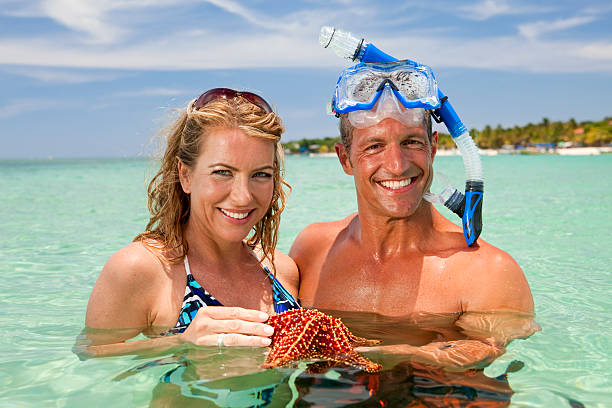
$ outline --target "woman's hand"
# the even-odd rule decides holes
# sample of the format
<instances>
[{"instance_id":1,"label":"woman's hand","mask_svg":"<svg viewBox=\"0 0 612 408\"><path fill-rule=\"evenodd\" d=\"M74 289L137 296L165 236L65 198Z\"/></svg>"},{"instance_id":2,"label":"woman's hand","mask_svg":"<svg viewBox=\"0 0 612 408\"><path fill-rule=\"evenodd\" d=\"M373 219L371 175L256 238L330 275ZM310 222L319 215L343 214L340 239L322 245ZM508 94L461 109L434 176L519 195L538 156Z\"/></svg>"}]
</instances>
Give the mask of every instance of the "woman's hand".
<instances>
[{"instance_id":1,"label":"woman's hand","mask_svg":"<svg viewBox=\"0 0 612 408\"><path fill-rule=\"evenodd\" d=\"M265 323L270 315L264 312L236 307L207 306L199 309L195 317L186 330L178 335L182 341L201 346L231 346L264 347L270 345L273 328Z\"/></svg>"}]
</instances>

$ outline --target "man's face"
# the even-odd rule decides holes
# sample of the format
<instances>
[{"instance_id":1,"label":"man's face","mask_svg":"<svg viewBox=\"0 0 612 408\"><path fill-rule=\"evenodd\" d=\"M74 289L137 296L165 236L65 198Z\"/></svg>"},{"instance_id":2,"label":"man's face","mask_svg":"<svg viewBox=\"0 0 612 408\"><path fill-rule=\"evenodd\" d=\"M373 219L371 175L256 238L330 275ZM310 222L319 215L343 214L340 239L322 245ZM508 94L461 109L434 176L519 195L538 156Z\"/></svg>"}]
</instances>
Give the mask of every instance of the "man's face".
<instances>
[{"instance_id":1,"label":"man's face","mask_svg":"<svg viewBox=\"0 0 612 408\"><path fill-rule=\"evenodd\" d=\"M433 159L435 155L437 142L437 133L432 134L432 142L429 141L425 124L421 126L409 127L391 118L386 118L374 126L361 129L354 128L350 153L340 144L335 146L345 173L354 176L360 211L368 209L379 215L394 218L404 218L413 214L421 203L423 195L428 190L433 178Z\"/></svg>"}]
</instances>

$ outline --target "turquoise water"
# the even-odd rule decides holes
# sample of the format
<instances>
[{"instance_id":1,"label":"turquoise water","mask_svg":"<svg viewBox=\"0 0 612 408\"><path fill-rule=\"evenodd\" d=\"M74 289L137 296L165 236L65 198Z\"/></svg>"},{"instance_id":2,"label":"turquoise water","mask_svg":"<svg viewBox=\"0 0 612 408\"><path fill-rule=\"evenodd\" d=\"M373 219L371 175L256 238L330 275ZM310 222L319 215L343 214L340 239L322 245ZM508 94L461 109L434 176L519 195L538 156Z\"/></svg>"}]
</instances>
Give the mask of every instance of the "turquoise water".
<instances>
[{"instance_id":1,"label":"turquoise water","mask_svg":"<svg viewBox=\"0 0 612 408\"><path fill-rule=\"evenodd\" d=\"M0 161L0 277L0 365L0 406L38 407L43 406L149 406L161 375L176 365L157 366L137 371L128 371L153 359L118 357L81 361L70 351L82 327L87 300L93 284L105 260L142 230L147 220L145 179L153 173L154 164L146 160L98 160ZM513 255L525 272L533 291L538 321L543 330L527 340L514 341L506 353L484 371L489 378L502 373L511 361L520 360L525 367L507 375L513 393L511 406L568 407L575 400L590 408L612 406L611 345L612 280L610 274L612 239L612 154L594 157L518 156L483 157L486 180L483 238ZM288 157L287 178L294 188L281 226L280 249L287 252L296 234L310 222L341 218L356 209L352 179L343 174L336 160L329 158ZM222 354L206 351L192 359L203 367L219 367L209 379L228 378L258 366L264 356L261 351L243 350ZM435 169L446 174L457 185L462 185L463 167L459 157L438 157ZM293 369L269 370L270 382L307 384L309 376ZM286 397L280 407L290 400L291 390L283 385L277 393ZM341 370L332 372L346 380L351 374Z\"/></svg>"}]
</instances>

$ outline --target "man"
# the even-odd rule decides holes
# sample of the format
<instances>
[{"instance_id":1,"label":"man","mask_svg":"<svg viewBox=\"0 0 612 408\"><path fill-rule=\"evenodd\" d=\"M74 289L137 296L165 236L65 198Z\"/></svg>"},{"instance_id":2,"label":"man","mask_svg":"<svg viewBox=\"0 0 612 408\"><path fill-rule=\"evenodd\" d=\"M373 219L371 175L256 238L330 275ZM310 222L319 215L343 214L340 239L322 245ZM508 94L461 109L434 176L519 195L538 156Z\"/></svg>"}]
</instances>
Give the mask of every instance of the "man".
<instances>
[{"instance_id":1,"label":"man","mask_svg":"<svg viewBox=\"0 0 612 408\"><path fill-rule=\"evenodd\" d=\"M469 332L468 326L477 332L484 327L493 325L499 329L497 334L475 336L478 341L434 342L422 347L414 347L407 345L389 346L389 350L413 355L415 360L462 369L489 362L504 351L503 347L511 338L529 336L537 327L531 319L534 308L529 286L521 269L511 256L481 239L470 248L466 245L461 228L447 219L423 198L433 179L433 163L437 148L438 134L432 131L429 112L413 113L409 120L400 120L409 110L398 103L388 83L378 88L378 101L368 114L375 119L364 125L346 113L341 114L340 128L342 143L336 144L335 149L344 172L354 178L359 210L342 220L311 224L298 235L289 253L297 264L301 275L299 297L303 306L340 311L372 312L388 316L403 316L416 313L455 313L462 316L456 324ZM523 320L509 319L510 323L503 323L498 316L482 319L482 313L491 311L517 312L529 317ZM512 327L513 335L508 335L508 325Z\"/></svg>"}]
</instances>

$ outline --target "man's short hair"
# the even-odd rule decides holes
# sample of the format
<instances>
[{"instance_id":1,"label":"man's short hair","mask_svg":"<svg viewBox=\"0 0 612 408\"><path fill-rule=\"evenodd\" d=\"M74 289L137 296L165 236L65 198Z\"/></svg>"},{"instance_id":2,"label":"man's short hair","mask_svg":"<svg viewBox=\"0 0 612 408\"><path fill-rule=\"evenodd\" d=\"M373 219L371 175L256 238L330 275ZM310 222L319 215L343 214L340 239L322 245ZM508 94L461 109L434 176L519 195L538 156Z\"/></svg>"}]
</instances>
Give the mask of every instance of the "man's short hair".
<instances>
[{"instance_id":1,"label":"man's short hair","mask_svg":"<svg viewBox=\"0 0 612 408\"><path fill-rule=\"evenodd\" d=\"M348 119L348 113L344 113L340 115L339 128L342 143L349 153L352 141L354 127L353 127ZM432 137L433 133L432 126L431 113L428 109L425 112L425 124L429 141L432 142Z\"/></svg>"}]
</instances>

